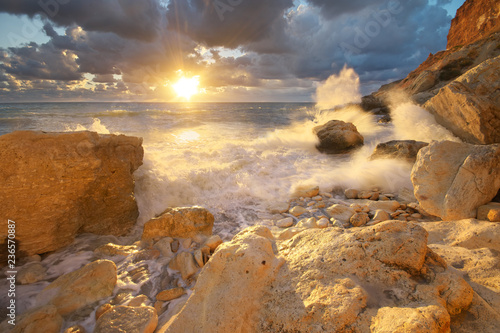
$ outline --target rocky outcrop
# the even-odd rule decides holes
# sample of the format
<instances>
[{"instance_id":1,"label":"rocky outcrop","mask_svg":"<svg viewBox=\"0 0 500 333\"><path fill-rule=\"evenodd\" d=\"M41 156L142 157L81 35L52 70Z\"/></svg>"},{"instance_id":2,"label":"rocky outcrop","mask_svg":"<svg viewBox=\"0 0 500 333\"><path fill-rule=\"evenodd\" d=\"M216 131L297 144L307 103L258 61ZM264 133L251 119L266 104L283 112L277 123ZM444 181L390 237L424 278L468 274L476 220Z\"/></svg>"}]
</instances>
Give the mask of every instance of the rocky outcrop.
<instances>
[{"instance_id":1,"label":"rocky outcrop","mask_svg":"<svg viewBox=\"0 0 500 333\"><path fill-rule=\"evenodd\" d=\"M158 217L152 219L145 223L143 232L142 239L157 239L165 237L190 238L198 234L202 234L208 236L212 234L214 219L213 215L207 210L201 207L183 207L181 208L170 208L165 211Z\"/></svg>"},{"instance_id":2,"label":"rocky outcrop","mask_svg":"<svg viewBox=\"0 0 500 333\"><path fill-rule=\"evenodd\" d=\"M37 303L54 305L60 315L64 316L106 297L111 296L117 281L117 270L115 265L112 261L106 260L98 260L70 273L61 276L41 291L37 296Z\"/></svg>"},{"instance_id":3,"label":"rocky outcrop","mask_svg":"<svg viewBox=\"0 0 500 333\"><path fill-rule=\"evenodd\" d=\"M345 153L361 146L364 144L364 137L358 132L356 127L352 123L348 123L338 120L332 120L325 124L314 128L314 133L318 136L320 143L315 147L321 152L331 154Z\"/></svg>"},{"instance_id":4,"label":"rocky outcrop","mask_svg":"<svg viewBox=\"0 0 500 333\"><path fill-rule=\"evenodd\" d=\"M488 60L475 67L441 89L437 95L425 103L424 107L435 115L437 121L457 136L470 143L483 144L500 143L500 56Z\"/></svg>"},{"instance_id":5,"label":"rocky outcrop","mask_svg":"<svg viewBox=\"0 0 500 333\"><path fill-rule=\"evenodd\" d=\"M406 160L411 163L414 163L419 150L424 147L429 143L412 140L394 140L387 142L378 144L375 149L370 158L371 159L389 158L398 159L402 159Z\"/></svg>"},{"instance_id":6,"label":"rocky outcrop","mask_svg":"<svg viewBox=\"0 0 500 333\"><path fill-rule=\"evenodd\" d=\"M7 134L0 137L0 200L2 204L0 208L0 234L1 240L5 239L7 230L7 218L16 222L17 251L19 255L29 255L53 251L70 244L77 233L87 233L125 235L135 223L138 215L138 208L133 194L134 182L132 174L142 163L143 154L142 139L120 135L102 135L92 132L60 133L31 132L26 131Z\"/></svg>"},{"instance_id":7,"label":"rocky outcrop","mask_svg":"<svg viewBox=\"0 0 500 333\"><path fill-rule=\"evenodd\" d=\"M447 49L469 44L487 36L493 32L500 31L500 3L496 0L467 0L457 11L455 18L451 21L451 26L448 36Z\"/></svg>"},{"instance_id":8,"label":"rocky outcrop","mask_svg":"<svg viewBox=\"0 0 500 333\"><path fill-rule=\"evenodd\" d=\"M162 332L326 332L365 331L382 332L411 331L442 332L449 331L451 317L458 314L469 306L473 297L473 290L463 279L446 269L446 264L427 247L427 234L424 229L414 224L396 221L389 221L370 227L343 230L338 228L304 230L288 241L276 241L268 229L261 226L249 228L234 237L232 241L221 246L200 274L194 291L179 314L157 331Z\"/></svg>"},{"instance_id":9,"label":"rocky outcrop","mask_svg":"<svg viewBox=\"0 0 500 333\"><path fill-rule=\"evenodd\" d=\"M414 193L420 204L421 208L430 214L440 217L444 220L453 220L467 218L475 218L477 214L477 208L489 202L497 193L500 187L500 145L479 146L456 142L445 141L441 142L433 142L427 147L421 149L412 170L411 177L414 188Z\"/></svg>"},{"instance_id":10,"label":"rocky outcrop","mask_svg":"<svg viewBox=\"0 0 500 333\"><path fill-rule=\"evenodd\" d=\"M498 254L500 247L500 224L469 219L464 220L445 222L432 222L418 223L429 232L429 247L438 254L460 275L470 284L474 291L473 301L466 316L459 316L451 322L451 331L455 333L482 332L496 333L500 324L500 284L500 261Z\"/></svg>"}]
</instances>

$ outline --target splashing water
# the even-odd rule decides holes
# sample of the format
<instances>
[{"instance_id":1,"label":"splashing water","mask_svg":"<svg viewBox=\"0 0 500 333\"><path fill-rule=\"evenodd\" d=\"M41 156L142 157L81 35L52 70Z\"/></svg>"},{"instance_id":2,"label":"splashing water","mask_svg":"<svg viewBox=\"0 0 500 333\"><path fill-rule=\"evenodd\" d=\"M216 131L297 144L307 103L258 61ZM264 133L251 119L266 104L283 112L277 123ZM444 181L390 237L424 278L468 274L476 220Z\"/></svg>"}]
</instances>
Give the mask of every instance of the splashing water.
<instances>
[{"instance_id":1,"label":"splashing water","mask_svg":"<svg viewBox=\"0 0 500 333\"><path fill-rule=\"evenodd\" d=\"M320 109L332 109L339 106L344 106L348 104L361 102L360 83L358 74L351 68L345 66L338 75L331 75L322 85L318 86L316 93L316 107Z\"/></svg>"}]
</instances>

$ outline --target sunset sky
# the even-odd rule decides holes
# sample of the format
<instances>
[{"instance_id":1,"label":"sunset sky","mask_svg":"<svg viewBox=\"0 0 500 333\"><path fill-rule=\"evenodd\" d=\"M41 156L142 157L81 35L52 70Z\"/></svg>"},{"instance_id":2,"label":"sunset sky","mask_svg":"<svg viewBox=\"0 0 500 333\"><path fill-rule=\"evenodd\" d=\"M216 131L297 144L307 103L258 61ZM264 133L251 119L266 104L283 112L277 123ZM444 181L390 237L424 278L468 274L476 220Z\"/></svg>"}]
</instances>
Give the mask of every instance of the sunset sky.
<instances>
[{"instance_id":1,"label":"sunset sky","mask_svg":"<svg viewBox=\"0 0 500 333\"><path fill-rule=\"evenodd\" d=\"M0 8L0 102L45 101L145 101L172 102L185 100L185 95L174 88L181 78L197 82L197 93L192 96L191 101L261 102L266 101L312 101L317 86L331 75L337 73L347 64L360 75L362 93L367 94L384 84L404 77L432 53L444 49L451 19L465 0L341 0L38 0L1 0Z\"/></svg>"}]
</instances>

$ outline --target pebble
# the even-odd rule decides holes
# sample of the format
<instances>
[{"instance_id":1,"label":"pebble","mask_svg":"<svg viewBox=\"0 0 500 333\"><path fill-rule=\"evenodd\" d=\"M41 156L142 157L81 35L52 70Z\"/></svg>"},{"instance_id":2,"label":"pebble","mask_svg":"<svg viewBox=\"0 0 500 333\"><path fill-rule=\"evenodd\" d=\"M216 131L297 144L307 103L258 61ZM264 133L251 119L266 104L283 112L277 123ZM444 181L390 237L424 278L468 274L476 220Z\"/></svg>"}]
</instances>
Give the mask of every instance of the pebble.
<instances>
[{"instance_id":1,"label":"pebble","mask_svg":"<svg viewBox=\"0 0 500 333\"><path fill-rule=\"evenodd\" d=\"M174 256L171 245L174 240L172 238L168 237L164 237L154 244L154 247L159 250L162 256L165 257L171 258Z\"/></svg>"},{"instance_id":2,"label":"pebble","mask_svg":"<svg viewBox=\"0 0 500 333\"><path fill-rule=\"evenodd\" d=\"M156 299L159 301L170 301L174 299L176 299L184 295L186 293L185 292L184 288L182 288L176 287L178 288L167 289L169 290L164 290L157 294Z\"/></svg>"},{"instance_id":3,"label":"pebble","mask_svg":"<svg viewBox=\"0 0 500 333\"><path fill-rule=\"evenodd\" d=\"M287 228L291 226L292 226L294 221L292 217L288 217L280 220L276 222L276 226L280 227L281 228Z\"/></svg>"},{"instance_id":4,"label":"pebble","mask_svg":"<svg viewBox=\"0 0 500 333\"><path fill-rule=\"evenodd\" d=\"M187 280L191 277L197 272L197 268L192 254L188 252L180 252L169 264L169 268L179 271L183 280Z\"/></svg>"},{"instance_id":5,"label":"pebble","mask_svg":"<svg viewBox=\"0 0 500 333\"><path fill-rule=\"evenodd\" d=\"M344 193L347 199L357 199L358 197L358 190L354 189L346 189Z\"/></svg>"},{"instance_id":6,"label":"pebble","mask_svg":"<svg viewBox=\"0 0 500 333\"><path fill-rule=\"evenodd\" d=\"M350 223L355 227L359 227L365 225L370 219L367 213L355 213L350 219Z\"/></svg>"},{"instance_id":7,"label":"pebble","mask_svg":"<svg viewBox=\"0 0 500 333\"><path fill-rule=\"evenodd\" d=\"M383 210L376 210L372 220L386 221L391 219L391 218L390 214Z\"/></svg>"},{"instance_id":8,"label":"pebble","mask_svg":"<svg viewBox=\"0 0 500 333\"><path fill-rule=\"evenodd\" d=\"M174 240L171 244L171 248L172 252L176 253L178 251L179 247L179 242L178 240Z\"/></svg>"},{"instance_id":9,"label":"pebble","mask_svg":"<svg viewBox=\"0 0 500 333\"><path fill-rule=\"evenodd\" d=\"M271 213L272 214L278 214L285 213L289 208L289 203L281 202L277 202L279 203L275 203L270 206L269 210Z\"/></svg>"},{"instance_id":10,"label":"pebble","mask_svg":"<svg viewBox=\"0 0 500 333\"><path fill-rule=\"evenodd\" d=\"M309 207L316 205L315 204L317 203L313 201L310 202L306 205Z\"/></svg>"},{"instance_id":11,"label":"pebble","mask_svg":"<svg viewBox=\"0 0 500 333\"><path fill-rule=\"evenodd\" d=\"M303 214L309 212L304 207L300 206L296 206L291 209L290 209L289 213L294 216L297 217Z\"/></svg>"},{"instance_id":12,"label":"pebble","mask_svg":"<svg viewBox=\"0 0 500 333\"><path fill-rule=\"evenodd\" d=\"M368 199L374 194L371 192L366 191L362 191L358 193L358 198L361 199Z\"/></svg>"},{"instance_id":13,"label":"pebble","mask_svg":"<svg viewBox=\"0 0 500 333\"><path fill-rule=\"evenodd\" d=\"M312 198L312 200L317 201L322 201L323 200L322 196L316 196Z\"/></svg>"},{"instance_id":14,"label":"pebble","mask_svg":"<svg viewBox=\"0 0 500 333\"><path fill-rule=\"evenodd\" d=\"M319 208L323 208L326 207L325 203L323 202L319 202L314 206L319 209Z\"/></svg>"},{"instance_id":15,"label":"pebble","mask_svg":"<svg viewBox=\"0 0 500 333\"><path fill-rule=\"evenodd\" d=\"M205 241L204 245L209 247L211 252L215 252L215 251L219 245L223 243L219 235L212 235Z\"/></svg>"},{"instance_id":16,"label":"pebble","mask_svg":"<svg viewBox=\"0 0 500 333\"><path fill-rule=\"evenodd\" d=\"M299 221L296 226L298 228L317 228L316 218L314 217L310 217L312 218L306 218Z\"/></svg>"},{"instance_id":17,"label":"pebble","mask_svg":"<svg viewBox=\"0 0 500 333\"><path fill-rule=\"evenodd\" d=\"M379 192L373 192L373 193L369 199L374 201L378 200L380 196Z\"/></svg>"},{"instance_id":18,"label":"pebble","mask_svg":"<svg viewBox=\"0 0 500 333\"><path fill-rule=\"evenodd\" d=\"M203 254L201 250L202 249L198 249L194 251L193 255L195 260L199 267L203 267L204 265Z\"/></svg>"},{"instance_id":19,"label":"pebble","mask_svg":"<svg viewBox=\"0 0 500 333\"><path fill-rule=\"evenodd\" d=\"M149 301L148 297L145 295L138 295L130 300L126 305L131 307L135 307L146 306Z\"/></svg>"},{"instance_id":20,"label":"pebble","mask_svg":"<svg viewBox=\"0 0 500 333\"><path fill-rule=\"evenodd\" d=\"M329 224L329 220L325 217L321 218L316 222L318 228L327 228Z\"/></svg>"}]
</instances>

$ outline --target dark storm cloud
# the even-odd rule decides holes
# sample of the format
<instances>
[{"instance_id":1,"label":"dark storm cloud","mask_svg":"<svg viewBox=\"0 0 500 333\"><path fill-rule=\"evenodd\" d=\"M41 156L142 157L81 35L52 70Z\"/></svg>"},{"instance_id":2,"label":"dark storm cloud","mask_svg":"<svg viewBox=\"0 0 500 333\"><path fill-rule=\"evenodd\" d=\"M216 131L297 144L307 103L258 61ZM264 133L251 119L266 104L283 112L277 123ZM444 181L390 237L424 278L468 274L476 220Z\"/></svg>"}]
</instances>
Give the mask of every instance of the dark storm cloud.
<instances>
[{"instance_id":1,"label":"dark storm cloud","mask_svg":"<svg viewBox=\"0 0 500 333\"><path fill-rule=\"evenodd\" d=\"M369 6L378 5L382 3L387 2L386 0L341 0L308 0L308 2L317 7L321 9L321 14L328 18L333 18L339 16L343 14L353 14L359 11L364 9Z\"/></svg>"},{"instance_id":2,"label":"dark storm cloud","mask_svg":"<svg viewBox=\"0 0 500 333\"><path fill-rule=\"evenodd\" d=\"M157 0L143 0L139 1L135 0L2 0L0 3L0 12L4 12L18 15L25 14L31 17L41 14L60 26L70 26L76 24L88 31L112 32L124 37L142 40L153 40L156 36L160 27L162 11Z\"/></svg>"},{"instance_id":3,"label":"dark storm cloud","mask_svg":"<svg viewBox=\"0 0 500 333\"><path fill-rule=\"evenodd\" d=\"M196 41L205 43L209 46L222 46L232 48L263 39L275 25L282 21L286 9L293 6L293 0L254 0L250 1L240 0L171 0L168 6L167 17L169 29L181 32L189 36Z\"/></svg>"},{"instance_id":4,"label":"dark storm cloud","mask_svg":"<svg viewBox=\"0 0 500 333\"><path fill-rule=\"evenodd\" d=\"M49 44L39 46L35 43L30 43L29 45L8 49L9 56L3 59L0 65L0 69L6 73L14 76L19 79L40 79L69 81L81 79L81 74L77 72L78 67L75 61L74 56L71 52L62 51Z\"/></svg>"},{"instance_id":5,"label":"dark storm cloud","mask_svg":"<svg viewBox=\"0 0 500 333\"><path fill-rule=\"evenodd\" d=\"M165 83L177 81L179 68L187 75L201 75L201 86L214 90L220 88L241 97L247 87L253 92L287 88L301 94L314 91L314 81L321 81L338 72L347 64L358 72L362 81L371 86L402 78L424 60L430 52L435 52L445 47L447 30L451 19L442 6L450 0L438 0L437 5L431 6L427 0L341 1L308 0L307 4L292 9L292 0L172 0L167 7L160 7L160 1L101 0L92 8L93 1L72 0L61 6L59 12L42 29L51 41L41 45L33 44L0 51L0 76L6 77L10 90L39 89L45 84L53 95L61 96L66 88L69 97L90 98L84 89L88 89L98 96L108 96L125 92L129 95L151 96L153 86L158 92L165 88ZM32 8L38 1L2 1L0 10L31 15L37 12ZM215 46L222 46L229 49L239 47L240 53L223 57ZM54 25L68 25L64 35L54 29ZM84 79L87 72L96 76L87 86ZM31 86L25 80L39 82ZM78 11L84 2L86 10ZM112 8L122 8L117 12L112 12ZM79 87L73 80L81 80Z\"/></svg>"}]
</instances>

